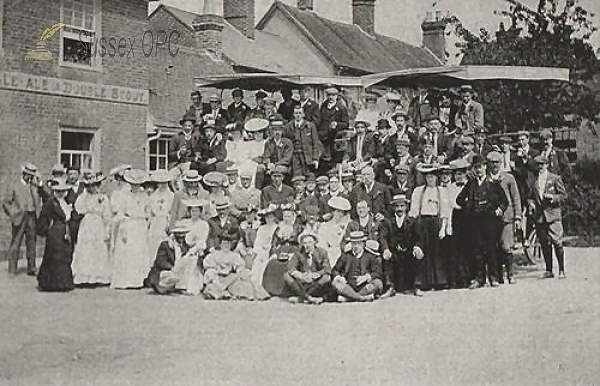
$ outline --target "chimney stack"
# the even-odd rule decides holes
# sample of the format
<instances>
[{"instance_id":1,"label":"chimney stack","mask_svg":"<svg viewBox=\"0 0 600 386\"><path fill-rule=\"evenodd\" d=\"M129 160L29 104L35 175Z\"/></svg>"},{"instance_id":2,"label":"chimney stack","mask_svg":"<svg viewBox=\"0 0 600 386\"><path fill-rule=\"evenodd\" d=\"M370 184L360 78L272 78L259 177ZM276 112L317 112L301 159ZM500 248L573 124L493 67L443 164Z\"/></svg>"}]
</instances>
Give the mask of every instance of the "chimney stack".
<instances>
[{"instance_id":1,"label":"chimney stack","mask_svg":"<svg viewBox=\"0 0 600 386\"><path fill-rule=\"evenodd\" d=\"M358 26L370 35L374 35L375 31L375 0L352 0L353 25L354 24Z\"/></svg>"},{"instance_id":2,"label":"chimney stack","mask_svg":"<svg viewBox=\"0 0 600 386\"><path fill-rule=\"evenodd\" d=\"M426 12L426 19L421 23L422 33L422 45L428 49L444 63L446 63L446 42L445 37L446 23L440 11L434 12Z\"/></svg>"},{"instance_id":3,"label":"chimney stack","mask_svg":"<svg viewBox=\"0 0 600 386\"><path fill-rule=\"evenodd\" d=\"M297 8L301 10L305 10L312 11L314 10L314 0L298 0L297 4Z\"/></svg>"},{"instance_id":4,"label":"chimney stack","mask_svg":"<svg viewBox=\"0 0 600 386\"><path fill-rule=\"evenodd\" d=\"M255 0L223 0L223 13L224 19L232 25L248 38L254 39L255 17Z\"/></svg>"},{"instance_id":5,"label":"chimney stack","mask_svg":"<svg viewBox=\"0 0 600 386\"><path fill-rule=\"evenodd\" d=\"M222 51L222 31L224 27L223 18L217 8L217 0L205 0L204 3L203 13L196 16L192 23L195 35L195 39L197 48L206 50L216 55L221 59Z\"/></svg>"}]
</instances>

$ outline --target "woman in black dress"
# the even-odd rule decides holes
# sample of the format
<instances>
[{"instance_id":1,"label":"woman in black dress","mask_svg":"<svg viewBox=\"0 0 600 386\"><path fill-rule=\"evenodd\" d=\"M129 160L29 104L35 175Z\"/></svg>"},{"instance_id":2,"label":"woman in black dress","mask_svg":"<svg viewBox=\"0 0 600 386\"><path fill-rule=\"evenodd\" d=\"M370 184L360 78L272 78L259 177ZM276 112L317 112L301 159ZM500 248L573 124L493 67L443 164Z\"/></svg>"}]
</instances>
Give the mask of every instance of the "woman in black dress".
<instances>
[{"instance_id":1,"label":"woman in black dress","mask_svg":"<svg viewBox=\"0 0 600 386\"><path fill-rule=\"evenodd\" d=\"M72 223L72 206L66 203L65 199L70 188L71 187L62 182L52 186L54 194L48 201L44 203L37 226L38 234L46 237L46 243L43 258L37 278L38 282L38 289L41 291L69 291L74 288L73 277L71 268L73 248L69 231L70 223Z\"/></svg>"}]
</instances>

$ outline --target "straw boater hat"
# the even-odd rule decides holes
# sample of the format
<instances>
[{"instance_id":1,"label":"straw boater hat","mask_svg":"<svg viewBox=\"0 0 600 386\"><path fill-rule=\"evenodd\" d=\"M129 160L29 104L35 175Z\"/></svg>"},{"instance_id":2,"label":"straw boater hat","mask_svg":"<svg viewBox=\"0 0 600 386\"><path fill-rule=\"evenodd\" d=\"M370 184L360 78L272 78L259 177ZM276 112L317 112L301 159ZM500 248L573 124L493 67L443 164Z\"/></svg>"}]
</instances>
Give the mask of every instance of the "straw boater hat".
<instances>
[{"instance_id":1,"label":"straw boater hat","mask_svg":"<svg viewBox=\"0 0 600 386\"><path fill-rule=\"evenodd\" d=\"M66 182L62 180L58 180L58 183L54 184L51 185L51 189L55 191L64 191L68 190L72 188L72 185L66 184Z\"/></svg>"},{"instance_id":2,"label":"straw boater hat","mask_svg":"<svg viewBox=\"0 0 600 386\"><path fill-rule=\"evenodd\" d=\"M449 162L450 169L453 170L464 170L469 168L470 166L469 162L467 160L460 158Z\"/></svg>"},{"instance_id":3,"label":"straw boater hat","mask_svg":"<svg viewBox=\"0 0 600 386\"><path fill-rule=\"evenodd\" d=\"M350 233L348 239L347 237L347 241L354 242L362 241L366 241L368 239L367 238L366 234L362 231L354 231Z\"/></svg>"},{"instance_id":4,"label":"straw boater hat","mask_svg":"<svg viewBox=\"0 0 600 386\"><path fill-rule=\"evenodd\" d=\"M169 231L170 234L184 234L190 232L190 230L186 221L184 220L178 220L174 225Z\"/></svg>"},{"instance_id":5,"label":"straw boater hat","mask_svg":"<svg viewBox=\"0 0 600 386\"><path fill-rule=\"evenodd\" d=\"M329 178L326 176L323 175L316 178L316 183L319 185L324 185L329 183Z\"/></svg>"},{"instance_id":6,"label":"straw boater hat","mask_svg":"<svg viewBox=\"0 0 600 386\"><path fill-rule=\"evenodd\" d=\"M212 187L222 186L228 179L226 175L223 173L214 171L206 174L204 176L203 180L205 185Z\"/></svg>"},{"instance_id":7,"label":"straw boater hat","mask_svg":"<svg viewBox=\"0 0 600 386\"><path fill-rule=\"evenodd\" d=\"M329 199L327 205L333 209L343 211L350 211L351 209L351 205L348 199L338 196Z\"/></svg>"},{"instance_id":8,"label":"straw boater hat","mask_svg":"<svg viewBox=\"0 0 600 386\"><path fill-rule=\"evenodd\" d=\"M399 195L394 195L390 203L391 205L395 205L401 203L405 203L406 205L409 201L409 199L403 194L397 194Z\"/></svg>"},{"instance_id":9,"label":"straw boater hat","mask_svg":"<svg viewBox=\"0 0 600 386\"><path fill-rule=\"evenodd\" d=\"M167 183L171 181L172 181L173 177L168 171L164 170L159 170L152 172L150 176L150 180L153 182L160 183Z\"/></svg>"},{"instance_id":10,"label":"straw boater hat","mask_svg":"<svg viewBox=\"0 0 600 386\"><path fill-rule=\"evenodd\" d=\"M499 152L495 151L490 151L486 156L487 161L490 162L501 162L502 160L502 156Z\"/></svg>"},{"instance_id":11,"label":"straw boater hat","mask_svg":"<svg viewBox=\"0 0 600 386\"><path fill-rule=\"evenodd\" d=\"M109 175L113 176L116 175L122 176L123 175L125 171L130 170L132 169L132 165L128 164L122 164L113 168L109 171Z\"/></svg>"},{"instance_id":12,"label":"straw boater hat","mask_svg":"<svg viewBox=\"0 0 600 386\"><path fill-rule=\"evenodd\" d=\"M51 172L54 173L66 173L66 169L63 164L56 164L54 165L53 166Z\"/></svg>"},{"instance_id":13,"label":"straw boater hat","mask_svg":"<svg viewBox=\"0 0 600 386\"><path fill-rule=\"evenodd\" d=\"M373 240L367 240L365 244L365 250L370 253L376 256L379 256L380 254L378 250L379 250L379 244L377 241Z\"/></svg>"},{"instance_id":14,"label":"straw boater hat","mask_svg":"<svg viewBox=\"0 0 600 386\"><path fill-rule=\"evenodd\" d=\"M31 163L27 163L22 166L22 172L33 176L37 175L37 166Z\"/></svg>"},{"instance_id":15,"label":"straw boater hat","mask_svg":"<svg viewBox=\"0 0 600 386\"><path fill-rule=\"evenodd\" d=\"M309 229L305 229L298 237L298 243L300 243L301 244L306 237L311 237L314 239L315 243L318 243L318 238L316 234L311 230Z\"/></svg>"},{"instance_id":16,"label":"straw boater hat","mask_svg":"<svg viewBox=\"0 0 600 386\"><path fill-rule=\"evenodd\" d=\"M195 170L189 169L191 170L186 170L186 171L181 178L181 181L186 182L199 182L202 180L202 176L200 174L199 175L197 170Z\"/></svg>"},{"instance_id":17,"label":"straw boater hat","mask_svg":"<svg viewBox=\"0 0 600 386\"><path fill-rule=\"evenodd\" d=\"M255 118L248 120L244 125L245 130L248 132L259 132L265 130L269 125L269 120L260 118Z\"/></svg>"},{"instance_id":18,"label":"straw boater hat","mask_svg":"<svg viewBox=\"0 0 600 386\"><path fill-rule=\"evenodd\" d=\"M216 94L212 93L214 94L211 94L209 98L209 102L221 102L221 98Z\"/></svg>"},{"instance_id":19,"label":"straw boater hat","mask_svg":"<svg viewBox=\"0 0 600 386\"><path fill-rule=\"evenodd\" d=\"M357 115L354 121L355 128L358 123L363 123L366 127L370 127L371 125L371 124L368 119L368 118L365 114L361 113Z\"/></svg>"},{"instance_id":20,"label":"straw boater hat","mask_svg":"<svg viewBox=\"0 0 600 386\"><path fill-rule=\"evenodd\" d=\"M217 210L219 210L226 209L230 207L230 203L228 198L226 197L222 197L215 201L214 204Z\"/></svg>"},{"instance_id":21,"label":"straw boater hat","mask_svg":"<svg viewBox=\"0 0 600 386\"><path fill-rule=\"evenodd\" d=\"M190 207L200 207L202 208L204 207L209 203L205 200L195 198L191 198L191 199L184 200L182 201L183 205L189 208Z\"/></svg>"},{"instance_id":22,"label":"straw boater hat","mask_svg":"<svg viewBox=\"0 0 600 386\"><path fill-rule=\"evenodd\" d=\"M145 171L138 169L133 169L125 172L123 178L124 176L125 181L131 184L136 185L141 185L149 180L149 177Z\"/></svg>"},{"instance_id":23,"label":"straw boater hat","mask_svg":"<svg viewBox=\"0 0 600 386\"><path fill-rule=\"evenodd\" d=\"M439 166L437 164L433 164L419 163L416 168L416 169L419 173L424 174L434 173L438 171L439 170Z\"/></svg>"},{"instance_id":24,"label":"straw boater hat","mask_svg":"<svg viewBox=\"0 0 600 386\"><path fill-rule=\"evenodd\" d=\"M402 173L409 174L410 172L410 166L405 164L399 164L395 166L394 171L397 173Z\"/></svg>"}]
</instances>

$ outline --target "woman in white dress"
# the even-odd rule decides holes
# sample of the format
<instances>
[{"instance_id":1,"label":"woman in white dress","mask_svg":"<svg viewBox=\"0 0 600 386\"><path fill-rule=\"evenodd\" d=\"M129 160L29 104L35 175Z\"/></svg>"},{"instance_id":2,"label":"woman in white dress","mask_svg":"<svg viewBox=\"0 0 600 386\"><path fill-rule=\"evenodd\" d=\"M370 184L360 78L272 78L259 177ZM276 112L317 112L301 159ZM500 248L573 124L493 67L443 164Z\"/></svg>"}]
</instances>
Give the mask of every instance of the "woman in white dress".
<instances>
[{"instance_id":1,"label":"woman in white dress","mask_svg":"<svg viewBox=\"0 0 600 386\"><path fill-rule=\"evenodd\" d=\"M85 191L78 197L75 203L75 211L83 216L78 233L78 241L75 247L73 258L72 267L75 285L109 285L111 277L112 269L109 257L109 247L112 216L109 200L107 196L100 192L100 184L106 178L99 173L84 178Z\"/></svg>"},{"instance_id":2,"label":"woman in white dress","mask_svg":"<svg viewBox=\"0 0 600 386\"><path fill-rule=\"evenodd\" d=\"M134 169L124 173L124 180L131 185L130 191L122 197L122 207L124 211L115 222L119 229L116 240L111 288L121 289L132 288L142 288L144 280L152 265L155 258L149 253L147 220L149 213L146 194L141 189L141 185L148 180L147 174L141 170Z\"/></svg>"},{"instance_id":3,"label":"woman in white dress","mask_svg":"<svg viewBox=\"0 0 600 386\"><path fill-rule=\"evenodd\" d=\"M130 191L130 187L128 183L126 183L123 177L125 172L132 169L132 165L122 164L110 170L110 176L112 176L116 184L115 188L110 195L110 206L112 211L113 223L111 227L111 239L109 247L109 255L112 261L118 232L118 226L117 222L122 216L125 209L123 205L125 201L123 197Z\"/></svg>"},{"instance_id":4,"label":"woman in white dress","mask_svg":"<svg viewBox=\"0 0 600 386\"><path fill-rule=\"evenodd\" d=\"M203 184L207 187L209 192L208 197L208 202L204 209L204 219L207 220L216 216L217 214L215 202L222 201L227 195L225 185L228 181L228 177L224 173L213 171L204 175L203 180Z\"/></svg>"},{"instance_id":5,"label":"woman in white dress","mask_svg":"<svg viewBox=\"0 0 600 386\"><path fill-rule=\"evenodd\" d=\"M341 247L348 223L350 222L350 215L351 205L349 201L345 198L338 196L330 198L327 205L333 210L333 218L329 221L322 224L318 233L319 246L327 251L331 266L334 266L342 251Z\"/></svg>"},{"instance_id":6,"label":"woman in white dress","mask_svg":"<svg viewBox=\"0 0 600 386\"><path fill-rule=\"evenodd\" d=\"M150 178L152 182L156 183L156 190L150 195L149 200L150 219L149 228L149 251L154 258L160 244L167 236L167 230L169 222L169 215L174 199L174 194L169 188L169 183L173 178L166 170L160 170L151 174Z\"/></svg>"},{"instance_id":7,"label":"woman in white dress","mask_svg":"<svg viewBox=\"0 0 600 386\"><path fill-rule=\"evenodd\" d=\"M254 243L253 250L255 255L251 270L252 280L256 283L262 283L263 274L270 257L269 253L271 246L272 237L277 227L277 219L275 212L276 207L273 205L269 207L258 211L259 216L264 218L265 223L259 226Z\"/></svg>"}]
</instances>

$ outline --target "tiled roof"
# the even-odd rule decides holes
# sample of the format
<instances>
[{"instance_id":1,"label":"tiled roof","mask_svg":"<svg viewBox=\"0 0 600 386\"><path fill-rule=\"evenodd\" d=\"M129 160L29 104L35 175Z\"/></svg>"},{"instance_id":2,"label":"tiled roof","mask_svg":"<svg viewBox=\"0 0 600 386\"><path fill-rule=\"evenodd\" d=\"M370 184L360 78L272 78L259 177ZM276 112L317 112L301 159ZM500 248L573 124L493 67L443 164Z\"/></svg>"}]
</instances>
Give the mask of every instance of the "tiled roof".
<instances>
[{"instance_id":1,"label":"tiled roof","mask_svg":"<svg viewBox=\"0 0 600 386\"><path fill-rule=\"evenodd\" d=\"M308 36L330 59L337 67L346 67L367 73L386 72L411 68L440 66L441 62L429 51L423 48L414 46L394 38L378 34L371 36L355 25L335 21L321 17L314 12L300 10L276 0L272 7L279 8L299 24ZM259 24L259 30L265 22L264 18ZM270 17L268 12L265 18Z\"/></svg>"},{"instance_id":2,"label":"tiled roof","mask_svg":"<svg viewBox=\"0 0 600 386\"><path fill-rule=\"evenodd\" d=\"M307 66L305 62L298 60L298 53L290 50L286 45L285 39L262 31L256 30L254 39L249 39L225 20L222 38L222 51L225 56L232 61L235 65L250 68L259 71L296 74L308 74L312 73L312 69ZM171 14L191 29L196 14L173 7L163 5Z\"/></svg>"}]
</instances>

